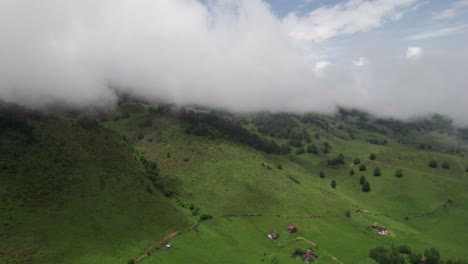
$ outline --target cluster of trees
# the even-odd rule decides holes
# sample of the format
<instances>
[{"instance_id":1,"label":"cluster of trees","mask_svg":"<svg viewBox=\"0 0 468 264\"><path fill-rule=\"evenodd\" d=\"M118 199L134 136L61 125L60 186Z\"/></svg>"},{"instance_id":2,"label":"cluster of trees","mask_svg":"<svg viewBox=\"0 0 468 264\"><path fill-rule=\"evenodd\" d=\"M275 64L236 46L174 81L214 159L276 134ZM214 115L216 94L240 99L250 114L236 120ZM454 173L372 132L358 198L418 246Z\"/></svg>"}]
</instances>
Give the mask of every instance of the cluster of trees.
<instances>
[{"instance_id":1,"label":"cluster of trees","mask_svg":"<svg viewBox=\"0 0 468 264\"><path fill-rule=\"evenodd\" d=\"M20 106L16 104L10 103L6 103L0 100L0 133L8 130L17 132L17 135L21 136L25 139L25 143L29 144L34 141L34 128L29 122L29 120L40 120L45 119L44 115L37 111L29 110Z\"/></svg>"},{"instance_id":2,"label":"cluster of trees","mask_svg":"<svg viewBox=\"0 0 468 264\"><path fill-rule=\"evenodd\" d=\"M435 160L431 160L428 165L429 165L429 167L433 168L437 168L438 166L438 162ZM445 169L449 169L450 167L449 163L445 161L444 161L441 166L441 167Z\"/></svg>"},{"instance_id":3,"label":"cluster of trees","mask_svg":"<svg viewBox=\"0 0 468 264\"><path fill-rule=\"evenodd\" d=\"M182 111L178 117L187 124L186 133L202 136L217 137L226 137L241 144L245 144L268 154L288 154L292 151L289 146L283 144L281 146L272 140L267 140L251 132L243 127L242 126L240 121L229 116L222 116L215 113L205 113L192 111L188 110L189 111Z\"/></svg>"},{"instance_id":4,"label":"cluster of trees","mask_svg":"<svg viewBox=\"0 0 468 264\"><path fill-rule=\"evenodd\" d=\"M370 190L370 183L366 180L365 176L361 176L360 181L360 182L362 189L363 192L369 192Z\"/></svg>"},{"instance_id":5,"label":"cluster of trees","mask_svg":"<svg viewBox=\"0 0 468 264\"><path fill-rule=\"evenodd\" d=\"M389 142L385 139L383 140L375 139L370 139L366 141L372 144L379 145L387 145L388 143Z\"/></svg>"},{"instance_id":6,"label":"cluster of trees","mask_svg":"<svg viewBox=\"0 0 468 264\"><path fill-rule=\"evenodd\" d=\"M272 137L286 139L295 139L300 141L303 139L303 135L296 121L294 120L292 115L283 113L277 114L259 114L251 121L258 127L258 131L264 134L266 134Z\"/></svg>"},{"instance_id":7,"label":"cluster of trees","mask_svg":"<svg viewBox=\"0 0 468 264\"><path fill-rule=\"evenodd\" d=\"M334 167L345 164L345 160L344 155L340 153L338 156L332 159L328 159L328 166L333 167Z\"/></svg>"},{"instance_id":8,"label":"cluster of trees","mask_svg":"<svg viewBox=\"0 0 468 264\"><path fill-rule=\"evenodd\" d=\"M463 260L449 260L443 261L437 248L425 249L424 254L418 253L413 253L409 246L399 246L399 247L393 246L389 249L381 246L371 249L369 257L382 264L406 264L404 263L416 264L468 264L468 262Z\"/></svg>"}]
</instances>

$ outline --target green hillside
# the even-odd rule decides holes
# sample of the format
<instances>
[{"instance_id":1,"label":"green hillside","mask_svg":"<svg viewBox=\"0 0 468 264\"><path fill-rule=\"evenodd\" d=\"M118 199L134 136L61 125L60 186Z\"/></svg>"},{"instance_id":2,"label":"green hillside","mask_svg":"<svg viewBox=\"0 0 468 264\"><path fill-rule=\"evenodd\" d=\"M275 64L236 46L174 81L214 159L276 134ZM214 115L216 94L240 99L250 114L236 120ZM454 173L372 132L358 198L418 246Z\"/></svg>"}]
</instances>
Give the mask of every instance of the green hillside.
<instances>
[{"instance_id":1,"label":"green hillside","mask_svg":"<svg viewBox=\"0 0 468 264\"><path fill-rule=\"evenodd\" d=\"M143 263L301 263L300 257L290 258L295 249L311 249L320 257L313 263L377 263L369 257L369 251L378 246L407 245L415 252L422 253L427 248L438 248L443 259L468 259L468 239L466 235L468 222L468 181L465 134L438 116L409 123L375 119L362 113L342 110L335 116L312 114L297 115L264 113L240 115L194 107L177 108L125 101L114 111L96 116L99 123L90 118L35 116L30 113L13 120L25 120L25 125L4 125L1 131L1 159L1 225L0 262L12 263L126 263L131 258ZM381 236L369 226L376 222L390 231L389 236ZM370 185L370 192L362 192L361 175ZM268 231L276 231L280 236L274 242L267 237ZM288 225L297 226L298 233L288 233ZM431 160L437 161L437 168L428 167ZM164 247L169 240L172 244L171 250ZM374 176L377 166L381 176ZM367 170L359 170L363 163ZM337 187L330 187L333 179Z\"/></svg>"},{"instance_id":2,"label":"green hillside","mask_svg":"<svg viewBox=\"0 0 468 264\"><path fill-rule=\"evenodd\" d=\"M74 120L57 117L44 116L37 113L19 110L1 110L0 133L0 263L124 263L156 239L175 228L189 225L191 221L154 188L146 177L146 172L132 147L117 134L86 118Z\"/></svg>"}]
</instances>

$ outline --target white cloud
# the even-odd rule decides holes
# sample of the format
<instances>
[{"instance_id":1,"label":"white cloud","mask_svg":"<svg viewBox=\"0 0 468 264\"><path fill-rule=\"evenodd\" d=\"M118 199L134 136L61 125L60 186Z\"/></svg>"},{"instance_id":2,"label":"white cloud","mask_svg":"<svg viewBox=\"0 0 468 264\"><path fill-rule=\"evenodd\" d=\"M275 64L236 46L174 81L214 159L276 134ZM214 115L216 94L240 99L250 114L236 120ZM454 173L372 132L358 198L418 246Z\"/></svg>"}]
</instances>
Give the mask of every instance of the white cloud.
<instances>
[{"instance_id":1,"label":"white cloud","mask_svg":"<svg viewBox=\"0 0 468 264\"><path fill-rule=\"evenodd\" d=\"M375 28L379 27L388 20L397 20L401 18L405 10L414 4L417 0L377 0L371 1L352 0L337 4L319 8L302 17L294 13L291 13L283 19L283 23L290 36L296 39L305 40L309 40L317 42L322 42L338 35L347 34L353 34L359 32L365 32Z\"/></svg>"},{"instance_id":2,"label":"white cloud","mask_svg":"<svg viewBox=\"0 0 468 264\"><path fill-rule=\"evenodd\" d=\"M367 58L361 57L351 63L357 67L360 67L370 64L370 62Z\"/></svg>"},{"instance_id":3,"label":"white cloud","mask_svg":"<svg viewBox=\"0 0 468 264\"><path fill-rule=\"evenodd\" d=\"M462 13L463 9L463 8L468 6L468 0L462 0L451 4L450 7L437 12L434 12L432 18L434 20L439 20L452 19L457 17Z\"/></svg>"},{"instance_id":4,"label":"white cloud","mask_svg":"<svg viewBox=\"0 0 468 264\"><path fill-rule=\"evenodd\" d=\"M0 1L0 59L0 99L41 106L58 101L82 106L115 102L116 98L106 85L111 83L129 90L140 97L183 104L194 103L240 111L274 110L279 111L332 111L338 105L363 108L377 114L402 118L430 112L440 112L468 121L468 110L464 101L468 97L466 72L468 59L463 49L450 49L442 56L434 54L415 60L395 57L389 46L401 43L393 37L380 39L377 46L372 37L366 38L364 44L350 41L346 51L336 43L325 42L321 44L293 40L284 29L284 21L275 17L267 4L259 0L216 0L208 7L196 0L68 0L42 0L38 1ZM338 11L347 10L346 18L334 17L321 20L319 29L332 29L333 35L369 30L391 18L393 11L378 11L371 9L386 3L384 10L410 5L408 1L371 1L353 0L339 6ZM410 58L417 58L423 51L408 49ZM357 59L355 64L349 62L349 54L359 54L363 59ZM357 21L368 16L373 17L367 22L354 22L348 17L352 14ZM360 50L352 49L353 45L365 46ZM333 11L336 6L329 6L324 10ZM366 64L366 60L373 62L364 67L355 67Z\"/></svg>"},{"instance_id":5,"label":"white cloud","mask_svg":"<svg viewBox=\"0 0 468 264\"><path fill-rule=\"evenodd\" d=\"M418 58L423 56L424 50L420 47L408 47L407 49L406 56L408 59L413 58Z\"/></svg>"},{"instance_id":6,"label":"white cloud","mask_svg":"<svg viewBox=\"0 0 468 264\"><path fill-rule=\"evenodd\" d=\"M332 62L327 61L323 60L325 61L320 61L316 62L314 70L317 73L319 73L325 69L332 64L330 63Z\"/></svg>"},{"instance_id":7,"label":"white cloud","mask_svg":"<svg viewBox=\"0 0 468 264\"><path fill-rule=\"evenodd\" d=\"M445 28L419 33L405 38L405 39L413 41L417 40L421 40L433 38L442 37L458 33L468 28L468 24L458 26Z\"/></svg>"},{"instance_id":8,"label":"white cloud","mask_svg":"<svg viewBox=\"0 0 468 264\"><path fill-rule=\"evenodd\" d=\"M457 1L454 5L459 7L463 7L468 6L468 0L460 0L462 1Z\"/></svg>"},{"instance_id":9,"label":"white cloud","mask_svg":"<svg viewBox=\"0 0 468 264\"><path fill-rule=\"evenodd\" d=\"M449 8L438 12L435 12L432 17L433 20L440 20L454 18L458 16L457 10L453 8Z\"/></svg>"}]
</instances>

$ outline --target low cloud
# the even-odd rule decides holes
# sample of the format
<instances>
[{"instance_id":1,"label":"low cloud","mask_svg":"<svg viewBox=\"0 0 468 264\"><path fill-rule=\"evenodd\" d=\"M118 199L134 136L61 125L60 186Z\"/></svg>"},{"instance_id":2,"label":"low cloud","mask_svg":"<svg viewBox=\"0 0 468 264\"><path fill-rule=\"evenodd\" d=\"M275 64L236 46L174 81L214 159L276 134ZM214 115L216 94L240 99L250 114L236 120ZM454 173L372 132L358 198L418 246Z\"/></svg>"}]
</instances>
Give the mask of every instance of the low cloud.
<instances>
[{"instance_id":1,"label":"low cloud","mask_svg":"<svg viewBox=\"0 0 468 264\"><path fill-rule=\"evenodd\" d=\"M414 58L418 58L423 56L424 50L420 47L409 47L407 48L406 57L409 59Z\"/></svg>"},{"instance_id":2,"label":"low cloud","mask_svg":"<svg viewBox=\"0 0 468 264\"><path fill-rule=\"evenodd\" d=\"M414 41L418 40L422 40L434 38L437 38L451 35L456 34L468 29L468 24L465 24L461 25L452 27L448 27L435 30L427 31L410 36L405 39L407 40Z\"/></svg>"},{"instance_id":3,"label":"low cloud","mask_svg":"<svg viewBox=\"0 0 468 264\"><path fill-rule=\"evenodd\" d=\"M419 60L407 60L404 53L396 55L388 54L385 47L372 47L379 52L348 54L340 59L330 59L338 55L329 53L327 41L337 37L372 30L399 17L417 1L403 0L348 1L342 4L323 7L303 17L291 15L284 19L275 18L268 4L259 0L225 0L211 1L206 5L194 0L82 0L78 1L46 0L39 1L18 0L14 1L0 1L0 34L2 41L0 48L0 97L7 100L39 106L57 102L80 106L95 105L112 105L117 100L109 84L146 98L183 104L194 103L240 111L272 110L277 111L311 111L332 112L338 106L357 107L379 115L403 118L435 112L451 115L461 122L467 121L468 112L464 100L468 95L466 75L467 59L465 55L435 55L428 52L421 58L422 50L408 49L408 56ZM305 39L291 37L291 32L303 32Z\"/></svg>"}]
</instances>

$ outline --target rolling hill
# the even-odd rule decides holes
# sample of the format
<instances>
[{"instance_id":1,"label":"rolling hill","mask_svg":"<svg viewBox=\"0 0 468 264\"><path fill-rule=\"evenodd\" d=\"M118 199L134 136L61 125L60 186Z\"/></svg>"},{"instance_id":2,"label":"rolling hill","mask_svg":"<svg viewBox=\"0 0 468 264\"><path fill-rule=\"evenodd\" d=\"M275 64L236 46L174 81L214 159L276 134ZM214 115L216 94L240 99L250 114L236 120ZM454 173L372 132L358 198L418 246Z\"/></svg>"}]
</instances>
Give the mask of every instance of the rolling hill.
<instances>
[{"instance_id":1,"label":"rolling hill","mask_svg":"<svg viewBox=\"0 0 468 264\"><path fill-rule=\"evenodd\" d=\"M468 259L467 250L468 199L467 146L464 130L455 128L446 118L438 116L407 122L379 119L358 111L340 110L337 115L272 113L236 114L194 106L178 108L123 99L116 110L88 117L60 113L47 115L17 107L3 107L0 131L1 146L0 171L1 212L0 235L0 263L127 263L130 259L142 263L301 263L300 258L290 258L295 249L312 249L319 257L315 263L377 263L369 257L369 251L377 246L407 245L415 252L423 252L427 248L438 248L443 259ZM380 236L371 226L375 222L389 230L389 236ZM360 180L363 175L370 186L370 192L363 192ZM274 242L266 234L274 230L280 235ZM288 225L297 226L298 233L288 233ZM427 166L432 159L438 162L436 168ZM168 240L173 244L170 250L163 247ZM337 187L330 187L333 179Z\"/></svg>"}]
</instances>

